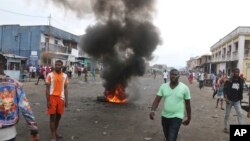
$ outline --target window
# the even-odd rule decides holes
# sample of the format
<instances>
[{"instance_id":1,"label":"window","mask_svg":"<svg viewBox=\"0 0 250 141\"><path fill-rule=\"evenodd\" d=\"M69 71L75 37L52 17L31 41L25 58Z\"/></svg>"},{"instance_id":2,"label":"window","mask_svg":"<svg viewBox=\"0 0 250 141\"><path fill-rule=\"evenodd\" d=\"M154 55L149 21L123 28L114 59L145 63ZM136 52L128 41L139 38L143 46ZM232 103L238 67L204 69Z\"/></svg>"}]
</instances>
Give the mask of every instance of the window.
<instances>
[{"instance_id":1,"label":"window","mask_svg":"<svg viewBox=\"0 0 250 141\"><path fill-rule=\"evenodd\" d=\"M231 50L231 45L229 45L228 48L228 52L232 51Z\"/></svg>"},{"instance_id":2,"label":"window","mask_svg":"<svg viewBox=\"0 0 250 141\"><path fill-rule=\"evenodd\" d=\"M54 44L58 45L56 44L58 44L58 40L55 39L54 42Z\"/></svg>"},{"instance_id":3,"label":"window","mask_svg":"<svg viewBox=\"0 0 250 141\"><path fill-rule=\"evenodd\" d=\"M235 42L234 45L235 47L234 52L237 52L238 50L238 42Z\"/></svg>"},{"instance_id":4,"label":"window","mask_svg":"<svg viewBox=\"0 0 250 141\"><path fill-rule=\"evenodd\" d=\"M9 62L8 66L8 70L20 70L20 65L19 67L20 64L16 62Z\"/></svg>"},{"instance_id":5,"label":"window","mask_svg":"<svg viewBox=\"0 0 250 141\"><path fill-rule=\"evenodd\" d=\"M45 37L45 42L48 43L49 43L49 38L47 37Z\"/></svg>"}]
</instances>

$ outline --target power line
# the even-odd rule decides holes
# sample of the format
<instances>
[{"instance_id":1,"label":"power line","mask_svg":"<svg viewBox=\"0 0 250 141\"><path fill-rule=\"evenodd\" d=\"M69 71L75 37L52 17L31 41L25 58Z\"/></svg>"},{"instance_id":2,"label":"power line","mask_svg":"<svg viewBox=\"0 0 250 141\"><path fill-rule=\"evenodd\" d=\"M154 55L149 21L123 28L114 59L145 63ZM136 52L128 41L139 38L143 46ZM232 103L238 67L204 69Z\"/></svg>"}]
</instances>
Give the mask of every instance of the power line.
<instances>
[{"instance_id":1,"label":"power line","mask_svg":"<svg viewBox=\"0 0 250 141\"><path fill-rule=\"evenodd\" d=\"M9 10L4 9L0 9L0 11L12 14L17 15L26 16L27 17L40 18L47 18L49 17L38 16L25 14L11 11Z\"/></svg>"},{"instance_id":2,"label":"power line","mask_svg":"<svg viewBox=\"0 0 250 141\"><path fill-rule=\"evenodd\" d=\"M48 19L49 18L44 16L40 16L25 14L21 13L8 10L4 9L1 9L0 7L0 11L7 13L14 14L12 15L17 15L29 17L36 18ZM75 31L65 26L59 22L60 21L54 18L55 17L50 17L53 21L62 27L68 29L70 32L75 33Z\"/></svg>"},{"instance_id":3,"label":"power line","mask_svg":"<svg viewBox=\"0 0 250 141\"><path fill-rule=\"evenodd\" d=\"M59 25L64 28L68 29L70 32L75 33L75 31L67 27L62 24L56 19L53 17L51 17L52 20Z\"/></svg>"}]
</instances>

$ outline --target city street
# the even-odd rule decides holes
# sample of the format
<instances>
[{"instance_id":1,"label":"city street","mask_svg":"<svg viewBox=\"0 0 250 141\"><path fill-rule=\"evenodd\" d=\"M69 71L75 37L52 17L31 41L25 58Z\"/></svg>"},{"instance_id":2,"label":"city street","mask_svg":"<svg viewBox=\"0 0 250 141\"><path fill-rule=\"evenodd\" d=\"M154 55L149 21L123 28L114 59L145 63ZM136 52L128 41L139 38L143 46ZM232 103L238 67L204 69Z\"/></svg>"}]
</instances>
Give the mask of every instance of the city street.
<instances>
[{"instance_id":1,"label":"city street","mask_svg":"<svg viewBox=\"0 0 250 141\"><path fill-rule=\"evenodd\" d=\"M69 89L69 107L66 109L61 121L59 128L59 134L61 134L65 137L60 141L134 141L164 141L164 139L161 124L160 117L162 102L157 111L156 119L153 121L149 119L150 108L159 87L163 81L162 77L158 75L155 80L149 73L144 76L132 81L126 90L129 95L127 104L115 104L103 102L99 102L96 100L97 96L103 95L104 89L101 80L91 81L87 83L82 80L72 79L70 80ZM223 125L224 111L219 108L215 109L216 100L212 98L212 87L206 87L200 90L196 81L191 85L187 84L187 80L186 76L182 76L180 80L188 85L191 91L192 120L189 126L181 126L178 138L178 141L229 141L229 134L223 133ZM49 117L46 113L46 109L45 86L42 80L39 85L34 85L35 80L28 82L24 82L24 87L38 123L41 141L50 141ZM18 125L18 132L17 141L28 141L29 132L23 118L21 118ZM237 122L234 109L233 108L230 117L230 123L237 124ZM243 112L245 124L250 124L250 119L246 119L246 111ZM245 93L244 97L248 96Z\"/></svg>"}]
</instances>

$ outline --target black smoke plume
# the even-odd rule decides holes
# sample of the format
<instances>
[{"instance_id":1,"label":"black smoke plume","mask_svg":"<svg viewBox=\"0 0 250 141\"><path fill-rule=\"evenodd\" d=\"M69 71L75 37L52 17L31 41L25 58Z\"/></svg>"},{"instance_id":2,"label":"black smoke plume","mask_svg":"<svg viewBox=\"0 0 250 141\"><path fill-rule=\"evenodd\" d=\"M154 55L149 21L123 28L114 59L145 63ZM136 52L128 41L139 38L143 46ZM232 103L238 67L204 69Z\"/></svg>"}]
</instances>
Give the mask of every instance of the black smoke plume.
<instances>
[{"instance_id":1,"label":"black smoke plume","mask_svg":"<svg viewBox=\"0 0 250 141\"><path fill-rule=\"evenodd\" d=\"M117 84L122 84L125 88L127 84L131 77L136 76L142 76L145 72L146 62L152 59L152 53L160 42L159 35L157 28L152 24L152 15L154 12L154 0L95 0L93 3L93 10L95 14L97 20L97 24L87 29L86 33L83 37L81 46L86 53L92 57L103 62L104 69L101 77L105 80L104 87L109 90L113 90Z\"/></svg>"},{"instance_id":2,"label":"black smoke plume","mask_svg":"<svg viewBox=\"0 0 250 141\"><path fill-rule=\"evenodd\" d=\"M91 9L95 16L97 24L88 28L85 35L82 37L81 44L81 48L90 56L95 59L103 62L104 69L102 73L102 77L105 81L104 86L107 90L113 90L118 83L125 87L132 76L142 76L145 72L146 62L152 59L152 53L160 42L158 29L152 24L153 17L155 10L154 8L155 0L52 0L53 3L64 8L75 12L79 18L83 18L86 14L91 14ZM48 3L52 1L47 0Z\"/></svg>"}]
</instances>

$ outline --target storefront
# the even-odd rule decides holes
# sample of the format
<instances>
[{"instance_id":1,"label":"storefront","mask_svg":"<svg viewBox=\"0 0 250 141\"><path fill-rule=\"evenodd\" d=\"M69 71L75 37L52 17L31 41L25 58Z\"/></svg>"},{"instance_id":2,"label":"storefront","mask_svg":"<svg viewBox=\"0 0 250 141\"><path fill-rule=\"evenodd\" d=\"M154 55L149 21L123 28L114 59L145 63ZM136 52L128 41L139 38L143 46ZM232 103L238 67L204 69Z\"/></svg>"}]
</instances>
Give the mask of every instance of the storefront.
<instances>
[{"instance_id":1,"label":"storefront","mask_svg":"<svg viewBox=\"0 0 250 141\"><path fill-rule=\"evenodd\" d=\"M21 75L24 71L25 65L26 65L27 57L20 56L12 54L6 54L0 53L0 58L3 59L2 62L5 62L4 67L4 73L12 78L19 80Z\"/></svg>"}]
</instances>

